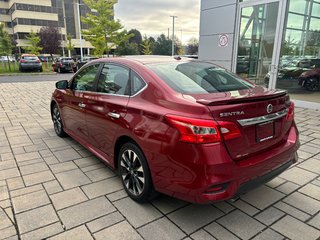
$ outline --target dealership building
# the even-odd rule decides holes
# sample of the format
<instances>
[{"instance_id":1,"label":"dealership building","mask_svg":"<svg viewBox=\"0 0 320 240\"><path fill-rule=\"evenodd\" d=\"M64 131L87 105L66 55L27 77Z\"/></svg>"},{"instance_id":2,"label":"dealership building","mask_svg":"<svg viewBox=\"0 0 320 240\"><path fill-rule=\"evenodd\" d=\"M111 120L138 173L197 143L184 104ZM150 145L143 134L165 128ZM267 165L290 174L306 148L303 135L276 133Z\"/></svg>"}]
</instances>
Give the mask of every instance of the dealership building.
<instances>
[{"instance_id":1,"label":"dealership building","mask_svg":"<svg viewBox=\"0 0 320 240\"><path fill-rule=\"evenodd\" d=\"M77 51L79 53L80 43L80 29L84 29L87 27L80 23L78 16L86 16L87 13L91 11L83 2L83 0L0 0L0 22L5 23L5 30L13 37L20 52L23 52L23 47L27 45L27 41L26 38L31 31L35 32L39 32L42 27L49 26L58 27L61 35L62 44L62 48L66 46L67 35L71 33L72 39L72 43ZM82 45L85 54L89 53L92 46L89 42L83 40Z\"/></svg>"},{"instance_id":2,"label":"dealership building","mask_svg":"<svg viewBox=\"0 0 320 240\"><path fill-rule=\"evenodd\" d=\"M320 0L206 0L201 0L199 59L212 60L217 64L235 72L248 79L258 84L266 84L271 88L280 88L289 90L296 99L320 103L320 89L314 92L303 89L298 83L299 74L304 71L320 68Z\"/></svg>"}]
</instances>

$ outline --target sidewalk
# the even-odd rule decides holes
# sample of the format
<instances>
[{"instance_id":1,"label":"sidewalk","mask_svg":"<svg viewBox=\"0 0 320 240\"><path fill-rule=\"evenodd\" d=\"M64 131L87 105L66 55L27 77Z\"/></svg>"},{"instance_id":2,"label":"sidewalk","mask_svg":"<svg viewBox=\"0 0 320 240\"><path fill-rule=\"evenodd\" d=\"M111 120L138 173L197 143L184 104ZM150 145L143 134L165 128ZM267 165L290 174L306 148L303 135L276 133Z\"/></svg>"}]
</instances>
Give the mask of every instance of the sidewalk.
<instances>
[{"instance_id":1,"label":"sidewalk","mask_svg":"<svg viewBox=\"0 0 320 240\"><path fill-rule=\"evenodd\" d=\"M0 94L0 239L95 239L166 239L170 240L181 239L207 240L214 239L273 239L292 239L317 240L320 236L320 111L310 110L300 108L296 109L296 120L300 131L301 147L299 151L299 163L269 183L243 196L236 202L222 202L210 205L196 205L163 196L148 204L139 205L127 197L116 174L81 146L70 138L62 139L55 135L50 117L49 106L51 94L54 88L55 82L37 82L35 83L2 83Z\"/></svg>"}]
</instances>

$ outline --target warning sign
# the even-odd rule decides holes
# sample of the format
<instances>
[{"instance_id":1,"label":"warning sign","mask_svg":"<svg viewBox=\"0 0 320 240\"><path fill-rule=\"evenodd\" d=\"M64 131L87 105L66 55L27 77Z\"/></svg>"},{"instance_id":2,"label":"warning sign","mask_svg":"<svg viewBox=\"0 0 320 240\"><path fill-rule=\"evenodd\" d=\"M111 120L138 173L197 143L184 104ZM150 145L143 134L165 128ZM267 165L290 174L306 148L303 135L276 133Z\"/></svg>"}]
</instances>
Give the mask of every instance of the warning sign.
<instances>
[{"instance_id":1,"label":"warning sign","mask_svg":"<svg viewBox=\"0 0 320 240\"><path fill-rule=\"evenodd\" d=\"M227 47L229 42L229 36L226 34L221 34L223 35L219 35L219 47Z\"/></svg>"}]
</instances>

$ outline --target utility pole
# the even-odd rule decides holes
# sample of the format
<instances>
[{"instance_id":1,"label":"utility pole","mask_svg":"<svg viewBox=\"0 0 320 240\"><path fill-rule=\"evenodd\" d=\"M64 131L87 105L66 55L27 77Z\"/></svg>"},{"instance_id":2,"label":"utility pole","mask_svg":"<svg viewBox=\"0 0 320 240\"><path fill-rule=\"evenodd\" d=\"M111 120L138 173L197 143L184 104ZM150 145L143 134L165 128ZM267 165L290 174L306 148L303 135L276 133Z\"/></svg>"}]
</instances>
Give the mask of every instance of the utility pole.
<instances>
[{"instance_id":1,"label":"utility pole","mask_svg":"<svg viewBox=\"0 0 320 240\"><path fill-rule=\"evenodd\" d=\"M172 56L174 56L175 50L175 45L174 41L175 35L175 18L179 18L176 16L169 16L172 17L173 23L172 38Z\"/></svg>"},{"instance_id":2,"label":"utility pole","mask_svg":"<svg viewBox=\"0 0 320 240\"><path fill-rule=\"evenodd\" d=\"M80 5L83 5L78 2L74 4L78 5L77 6L78 23L79 29L79 33L80 47L81 63L83 60L83 44L82 40L81 25L80 9Z\"/></svg>"}]
</instances>

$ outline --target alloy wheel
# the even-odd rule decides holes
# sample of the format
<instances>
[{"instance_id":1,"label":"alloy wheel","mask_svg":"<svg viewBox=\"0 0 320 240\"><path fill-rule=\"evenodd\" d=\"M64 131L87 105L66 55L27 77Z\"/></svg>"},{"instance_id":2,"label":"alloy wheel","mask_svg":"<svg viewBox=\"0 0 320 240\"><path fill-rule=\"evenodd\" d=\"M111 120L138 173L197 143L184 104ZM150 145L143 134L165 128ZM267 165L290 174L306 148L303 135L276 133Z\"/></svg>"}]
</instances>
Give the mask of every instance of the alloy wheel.
<instances>
[{"instance_id":1,"label":"alloy wheel","mask_svg":"<svg viewBox=\"0 0 320 240\"><path fill-rule=\"evenodd\" d=\"M136 196L140 196L143 191L145 186L145 175L141 161L138 155L132 150L128 149L123 152L121 156L121 176L123 180L123 182L127 190L132 194Z\"/></svg>"},{"instance_id":2,"label":"alloy wheel","mask_svg":"<svg viewBox=\"0 0 320 240\"><path fill-rule=\"evenodd\" d=\"M61 116L59 111L57 107L55 106L53 109L52 119L53 119L54 128L56 132L58 135L61 134L62 130L62 125Z\"/></svg>"}]
</instances>

